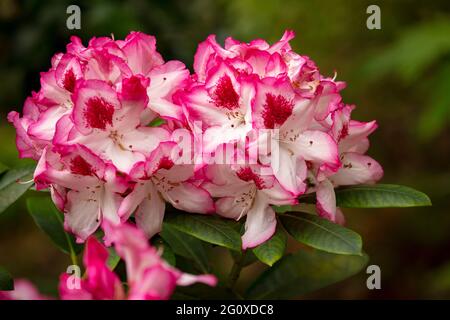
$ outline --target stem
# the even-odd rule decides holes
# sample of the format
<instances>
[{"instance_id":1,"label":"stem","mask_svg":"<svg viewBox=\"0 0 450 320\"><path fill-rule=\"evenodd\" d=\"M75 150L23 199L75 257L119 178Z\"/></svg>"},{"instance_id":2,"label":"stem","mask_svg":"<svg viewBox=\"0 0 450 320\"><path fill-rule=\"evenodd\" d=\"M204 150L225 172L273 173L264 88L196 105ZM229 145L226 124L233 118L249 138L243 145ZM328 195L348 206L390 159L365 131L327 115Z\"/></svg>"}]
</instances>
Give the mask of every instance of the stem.
<instances>
[{"instance_id":1,"label":"stem","mask_svg":"<svg viewBox=\"0 0 450 320\"><path fill-rule=\"evenodd\" d=\"M243 251L240 257L234 263L229 276L228 281L228 287L232 290L234 290L235 285L240 275L241 271L242 270L246 254L246 251Z\"/></svg>"},{"instance_id":2,"label":"stem","mask_svg":"<svg viewBox=\"0 0 450 320\"><path fill-rule=\"evenodd\" d=\"M78 265L77 257L74 251L72 250L71 249L70 256L71 260L73 265Z\"/></svg>"}]
</instances>

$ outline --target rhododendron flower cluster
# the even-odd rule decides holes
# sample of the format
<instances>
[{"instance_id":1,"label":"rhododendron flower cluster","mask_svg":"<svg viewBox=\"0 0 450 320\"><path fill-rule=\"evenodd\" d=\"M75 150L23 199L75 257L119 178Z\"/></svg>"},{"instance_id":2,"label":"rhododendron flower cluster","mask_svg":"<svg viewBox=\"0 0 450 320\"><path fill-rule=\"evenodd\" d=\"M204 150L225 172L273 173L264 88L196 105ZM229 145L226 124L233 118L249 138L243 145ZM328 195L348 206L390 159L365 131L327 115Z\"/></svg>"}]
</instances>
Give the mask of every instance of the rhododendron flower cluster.
<instances>
[{"instance_id":1,"label":"rhododendron flower cluster","mask_svg":"<svg viewBox=\"0 0 450 320\"><path fill-rule=\"evenodd\" d=\"M276 230L276 215L272 206L297 204L300 195L314 192L317 196L317 213L333 222L343 222L343 215L336 206L334 187L375 182L381 178L383 171L377 162L365 154L369 146L368 137L377 127L375 121L365 123L350 119L354 106L344 104L340 93L345 84L332 78L323 76L312 60L293 51L289 43L295 34L287 30L281 40L272 45L263 40L254 40L247 44L228 37L223 48L212 35L199 45L195 57L193 74L179 61L165 61L157 51L155 38L135 31L122 40L93 37L86 48L76 36L67 47L67 52L55 55L49 71L41 74L41 89L26 100L22 116L12 111L8 118L17 130L17 146L21 156L39 161L33 178L38 190L49 188L55 205L65 213L65 227L83 243L100 227L105 225L105 243L113 243L129 265L130 298L167 297L175 283L190 283L189 278L156 261L154 250L145 246L141 235L135 237L132 251L120 241L132 231L114 231L133 215L137 225L149 239L161 230L166 203L186 213L216 214L236 220L246 219L242 243L243 249L255 247L269 239ZM83 295L87 297L123 298L124 294L119 281L105 269L105 251L95 240L88 240L87 267L109 279L104 287L92 287L90 275L83 283ZM163 291L146 289L156 276L167 284ZM231 150L222 163L213 160L225 150ZM153 127L154 119L164 119L164 124ZM146 261L132 262L139 257Z\"/></svg>"},{"instance_id":2,"label":"rhododendron flower cluster","mask_svg":"<svg viewBox=\"0 0 450 320\"><path fill-rule=\"evenodd\" d=\"M243 153L254 144L269 143L272 148L258 148L257 166L217 169L209 179L216 186L208 185L207 189L213 196L221 198L216 202L217 213L223 216L238 219L247 214L246 231L243 237L243 248L253 247L268 239L274 233L276 224L275 213L270 206L295 203L300 194L316 192L318 214L332 221L339 222L344 218L336 206L334 187L338 186L375 182L381 178L383 171L377 162L364 154L368 147L368 135L376 129L375 121L367 123L350 120L350 114L354 107L344 104L340 92L346 84L321 75L313 61L292 51L289 41L295 36L292 31L286 31L281 40L272 46L263 40L255 40L249 43L243 43L231 38L225 39L225 46L221 47L212 36L199 45L195 58L192 83L179 98L186 112L187 121L193 126L194 121L201 121L205 153L214 150L224 144L240 142L242 146L251 139ZM256 130L256 138L250 139Z\"/></svg>"}]
</instances>

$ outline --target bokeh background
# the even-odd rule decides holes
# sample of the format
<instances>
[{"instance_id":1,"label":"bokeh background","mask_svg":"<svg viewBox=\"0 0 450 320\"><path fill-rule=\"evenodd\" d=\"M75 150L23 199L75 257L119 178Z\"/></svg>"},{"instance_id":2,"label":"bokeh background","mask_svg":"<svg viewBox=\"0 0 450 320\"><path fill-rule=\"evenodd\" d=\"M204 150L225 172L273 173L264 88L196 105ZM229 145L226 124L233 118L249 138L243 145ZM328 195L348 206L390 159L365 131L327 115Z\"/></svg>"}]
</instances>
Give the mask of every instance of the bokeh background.
<instances>
[{"instance_id":1,"label":"bokeh background","mask_svg":"<svg viewBox=\"0 0 450 320\"><path fill-rule=\"evenodd\" d=\"M0 0L0 162L13 166L23 161L18 159L14 143L14 130L5 119L9 110L21 110L23 102L32 90L39 90L39 72L49 69L51 55L64 49L72 34L80 36L86 44L89 37L114 35L117 40L133 29L157 36L159 50L165 58L182 60L191 68L196 45L212 32L222 41L228 35L247 41L260 37L275 42L286 29L293 29L298 35L292 43L295 50L314 59L323 73L331 76L336 69L339 80L347 80L348 86L343 93L345 101L358 105L353 117L360 120L378 119L379 128L371 139L370 154L384 166L385 176L383 182L409 185L425 192L432 198L432 208L345 210L348 226L363 235L365 250L371 255L371 263L380 265L382 273L382 289L370 291L366 288L364 272L341 283L321 290L304 298L423 299L450 298L450 2L446 0L421 1L417 0L375 1L336 0L328 1L275 0L267 1L258 0L120 1L78 1ZM57 250L46 236L37 228L28 214L22 199L0 215L0 264L10 270L15 277L28 277L46 293L55 293L57 276L68 266L68 258ZM71 4L78 4L82 10L81 30L66 29L66 7ZM367 8L372 3L381 7L381 30L366 29Z\"/></svg>"}]
</instances>

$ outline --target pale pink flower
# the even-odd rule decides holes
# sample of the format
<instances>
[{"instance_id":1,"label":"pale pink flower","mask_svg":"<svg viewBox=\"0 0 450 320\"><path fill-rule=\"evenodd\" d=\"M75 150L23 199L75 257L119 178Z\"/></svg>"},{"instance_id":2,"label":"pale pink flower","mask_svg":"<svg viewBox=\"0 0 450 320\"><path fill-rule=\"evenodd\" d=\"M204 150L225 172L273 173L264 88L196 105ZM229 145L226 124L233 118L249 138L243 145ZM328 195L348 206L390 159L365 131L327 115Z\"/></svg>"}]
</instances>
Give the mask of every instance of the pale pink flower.
<instances>
[{"instance_id":1,"label":"pale pink flower","mask_svg":"<svg viewBox=\"0 0 450 320\"><path fill-rule=\"evenodd\" d=\"M170 298L177 285L182 286L187 286L197 282L213 286L217 285L217 279L211 275L195 275L183 273L165 262L160 256L156 249L148 245L146 237L142 231L128 224L117 226L105 221L104 228L109 235L109 239L114 245L119 256L124 259L126 265L128 290L124 289L117 275L107 267L108 251L93 237L89 238L86 245L84 260L87 273L86 279L82 279L79 289L69 287L70 280L67 274L61 275L59 288L61 299L65 300L70 299L97 300L101 299L112 300L126 299L135 300L165 300Z\"/></svg>"}]
</instances>

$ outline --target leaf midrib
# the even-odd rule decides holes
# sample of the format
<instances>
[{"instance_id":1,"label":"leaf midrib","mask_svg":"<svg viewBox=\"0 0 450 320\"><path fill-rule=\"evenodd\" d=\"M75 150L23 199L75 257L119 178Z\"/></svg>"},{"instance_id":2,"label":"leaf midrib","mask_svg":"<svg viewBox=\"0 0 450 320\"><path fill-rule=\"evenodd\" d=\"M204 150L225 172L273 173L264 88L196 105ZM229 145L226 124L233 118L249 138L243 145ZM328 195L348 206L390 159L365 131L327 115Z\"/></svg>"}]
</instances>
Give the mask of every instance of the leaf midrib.
<instances>
[{"instance_id":1,"label":"leaf midrib","mask_svg":"<svg viewBox=\"0 0 450 320\"><path fill-rule=\"evenodd\" d=\"M227 233L226 233L215 225L213 224L211 224L203 219L199 219L199 218L192 215L191 218L195 220L216 230L226 238L227 238L230 243L233 244L234 244L235 240L233 238L229 237ZM181 231L185 232L187 231L182 228L177 227L177 225L172 225L176 228ZM224 224L223 226L228 229L233 230ZM188 234L192 234L191 235L196 237L198 236L191 233ZM168 223L170 224L170 220ZM234 245L232 245L233 247L234 249Z\"/></svg>"},{"instance_id":2,"label":"leaf midrib","mask_svg":"<svg viewBox=\"0 0 450 320\"><path fill-rule=\"evenodd\" d=\"M430 205L431 201L427 195L421 192L411 188L408 188L412 191L410 193L400 190L398 186L394 185L382 185L380 184L373 187L369 186L358 186L344 189L336 190L337 193L346 193L354 191L364 191L379 192L394 193L413 199L423 205ZM426 203L422 202L421 199L425 199L428 201ZM401 187L404 188L406 187Z\"/></svg>"},{"instance_id":3,"label":"leaf midrib","mask_svg":"<svg viewBox=\"0 0 450 320\"><path fill-rule=\"evenodd\" d=\"M299 216L287 214L284 214L284 216L290 217L296 219L305 221L310 223L317 227L329 232L330 233L334 235L345 243L351 248L358 251L361 251L359 247L354 247L351 242L347 241L347 240L337 233L317 223L313 221Z\"/></svg>"},{"instance_id":4,"label":"leaf midrib","mask_svg":"<svg viewBox=\"0 0 450 320\"><path fill-rule=\"evenodd\" d=\"M208 271L205 267L200 257L196 253L194 250L191 250L191 247L186 244L177 234L170 231L168 231L173 237L177 239L180 244L197 260L197 262L204 273L207 273Z\"/></svg>"}]
</instances>

